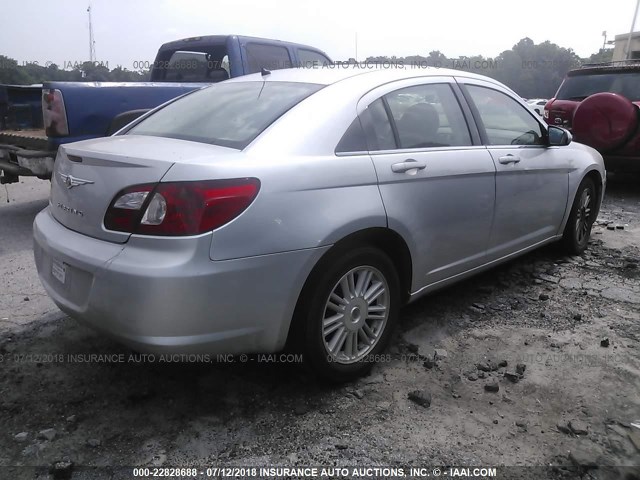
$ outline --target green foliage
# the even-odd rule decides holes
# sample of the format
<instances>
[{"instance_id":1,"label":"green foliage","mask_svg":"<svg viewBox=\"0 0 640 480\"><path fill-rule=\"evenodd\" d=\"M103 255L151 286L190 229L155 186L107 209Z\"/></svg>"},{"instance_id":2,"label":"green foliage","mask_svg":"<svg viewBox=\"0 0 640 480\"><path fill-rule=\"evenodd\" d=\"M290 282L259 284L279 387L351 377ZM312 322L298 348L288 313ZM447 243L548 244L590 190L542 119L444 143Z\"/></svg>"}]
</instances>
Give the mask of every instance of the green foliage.
<instances>
[{"instance_id":1,"label":"green foliage","mask_svg":"<svg viewBox=\"0 0 640 480\"><path fill-rule=\"evenodd\" d=\"M512 49L504 51L494 58L488 58L481 56L450 58L438 50L430 51L427 56L415 55L404 57L375 56L365 59L371 63L399 63L442 68L449 68L476 73L494 78L504 83L524 98L550 98L554 95L567 72L572 69L577 68L583 63L598 63L611 61L613 50L603 49L585 59L580 59L573 50L561 47L548 41L536 45L530 38L523 38ZM26 84L41 83L45 81L114 81L118 82L145 81L149 79L149 71L141 72L131 71L119 66L111 70L104 64L87 62L70 65L63 69L56 65L43 66L32 64L20 65L13 59L0 55L0 84Z\"/></svg>"},{"instance_id":2,"label":"green foliage","mask_svg":"<svg viewBox=\"0 0 640 480\"><path fill-rule=\"evenodd\" d=\"M602 63L611 62L613 59L613 49L601 49L596 53L592 54L590 57L584 59L584 63Z\"/></svg>"},{"instance_id":3,"label":"green foliage","mask_svg":"<svg viewBox=\"0 0 640 480\"><path fill-rule=\"evenodd\" d=\"M114 81L119 82L146 81L150 78L149 71L138 72L128 70L119 66L111 70L106 65L99 63L85 62L81 64L74 64L71 68L61 69L57 64L50 64L44 66L33 63L21 65L15 60L0 54L0 84L28 85L42 83L46 81L98 82Z\"/></svg>"},{"instance_id":4,"label":"green foliage","mask_svg":"<svg viewBox=\"0 0 640 480\"><path fill-rule=\"evenodd\" d=\"M536 45L530 38L523 38L512 49L504 51L494 58L479 56L449 58L438 50L429 52L427 57L416 55L395 59L407 65L417 64L422 66L426 65L441 68L450 68L479 74L495 78L508 86L520 95L526 98L551 98L556 92L563 79L568 71L580 67L583 62L572 49L563 48L548 41ZM370 57L365 61L380 63L392 61L387 57ZM605 56L609 51L600 52L603 56L603 61L608 61ZM595 53L591 58L597 57Z\"/></svg>"}]
</instances>

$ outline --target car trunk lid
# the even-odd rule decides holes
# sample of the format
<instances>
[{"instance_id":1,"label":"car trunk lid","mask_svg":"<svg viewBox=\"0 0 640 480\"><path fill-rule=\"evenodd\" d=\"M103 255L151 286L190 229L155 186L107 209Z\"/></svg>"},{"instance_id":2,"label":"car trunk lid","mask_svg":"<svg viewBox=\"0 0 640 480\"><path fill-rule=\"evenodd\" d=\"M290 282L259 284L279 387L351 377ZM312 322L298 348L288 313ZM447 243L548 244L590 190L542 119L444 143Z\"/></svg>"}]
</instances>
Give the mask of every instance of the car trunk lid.
<instances>
[{"instance_id":1,"label":"car trunk lid","mask_svg":"<svg viewBox=\"0 0 640 480\"><path fill-rule=\"evenodd\" d=\"M236 151L228 148L180 140L145 136L123 136L91 140L62 146L59 150L52 179L52 186L50 200L51 211L56 220L71 230L96 238L112 242L123 243L129 239L130 233L107 230L104 226L105 213L115 196L123 189L133 185L159 182L171 167L176 163L202 162L204 158L214 157L221 152Z\"/></svg>"}]
</instances>

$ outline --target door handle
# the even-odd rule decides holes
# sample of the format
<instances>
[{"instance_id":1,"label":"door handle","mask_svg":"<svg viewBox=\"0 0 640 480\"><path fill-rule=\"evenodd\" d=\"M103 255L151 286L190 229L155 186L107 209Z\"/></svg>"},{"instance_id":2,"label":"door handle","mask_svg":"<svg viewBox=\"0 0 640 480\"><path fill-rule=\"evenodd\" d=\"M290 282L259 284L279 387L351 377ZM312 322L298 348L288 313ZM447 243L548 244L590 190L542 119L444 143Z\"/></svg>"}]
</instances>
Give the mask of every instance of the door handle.
<instances>
[{"instance_id":1,"label":"door handle","mask_svg":"<svg viewBox=\"0 0 640 480\"><path fill-rule=\"evenodd\" d=\"M404 173L408 172L412 170L421 170L426 168L426 162L421 161L417 161L413 159L407 159L406 161L399 163L392 164L391 168L394 173Z\"/></svg>"},{"instance_id":2,"label":"door handle","mask_svg":"<svg viewBox=\"0 0 640 480\"><path fill-rule=\"evenodd\" d=\"M513 163L515 164L520 162L520 158L511 154L507 154L509 155L499 157L499 162L502 164L508 164Z\"/></svg>"}]
</instances>

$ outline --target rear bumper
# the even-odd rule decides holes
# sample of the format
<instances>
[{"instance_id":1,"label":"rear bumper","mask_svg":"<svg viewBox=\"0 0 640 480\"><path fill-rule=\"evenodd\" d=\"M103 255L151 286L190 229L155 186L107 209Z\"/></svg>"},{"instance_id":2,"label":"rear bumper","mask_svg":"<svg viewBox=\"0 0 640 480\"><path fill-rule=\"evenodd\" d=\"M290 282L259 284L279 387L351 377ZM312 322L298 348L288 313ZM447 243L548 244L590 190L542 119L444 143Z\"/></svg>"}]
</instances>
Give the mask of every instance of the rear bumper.
<instances>
[{"instance_id":1,"label":"rear bumper","mask_svg":"<svg viewBox=\"0 0 640 480\"><path fill-rule=\"evenodd\" d=\"M116 244L92 238L69 230L54 219L47 208L38 215L34 223L34 253L39 276L46 290L59 308L72 317L138 350L155 353L249 353L278 351L284 346L294 308L303 284L314 265L328 247L223 261L210 261L209 256L212 234L163 243L162 239L132 236L127 244ZM54 260L65 267L65 280L64 284L51 273Z\"/></svg>"},{"instance_id":2,"label":"rear bumper","mask_svg":"<svg viewBox=\"0 0 640 480\"><path fill-rule=\"evenodd\" d=\"M42 178L51 178L56 155L56 151L42 150L28 150L12 145L0 144L0 168L7 179L19 176L36 176ZM12 183L9 181L2 183Z\"/></svg>"}]
</instances>

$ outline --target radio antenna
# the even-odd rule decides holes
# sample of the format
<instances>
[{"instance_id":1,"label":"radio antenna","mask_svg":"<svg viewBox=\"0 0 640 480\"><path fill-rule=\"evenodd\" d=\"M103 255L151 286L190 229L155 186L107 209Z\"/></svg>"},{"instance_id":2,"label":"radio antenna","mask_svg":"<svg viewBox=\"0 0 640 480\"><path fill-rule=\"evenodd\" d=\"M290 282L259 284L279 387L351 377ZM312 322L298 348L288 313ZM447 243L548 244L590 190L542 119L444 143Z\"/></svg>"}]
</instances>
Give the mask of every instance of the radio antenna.
<instances>
[{"instance_id":1,"label":"radio antenna","mask_svg":"<svg viewBox=\"0 0 640 480\"><path fill-rule=\"evenodd\" d=\"M89 5L87 9L89 24L89 32L90 62L93 63L96 61L95 44L92 22L91 11L91 5Z\"/></svg>"}]
</instances>

